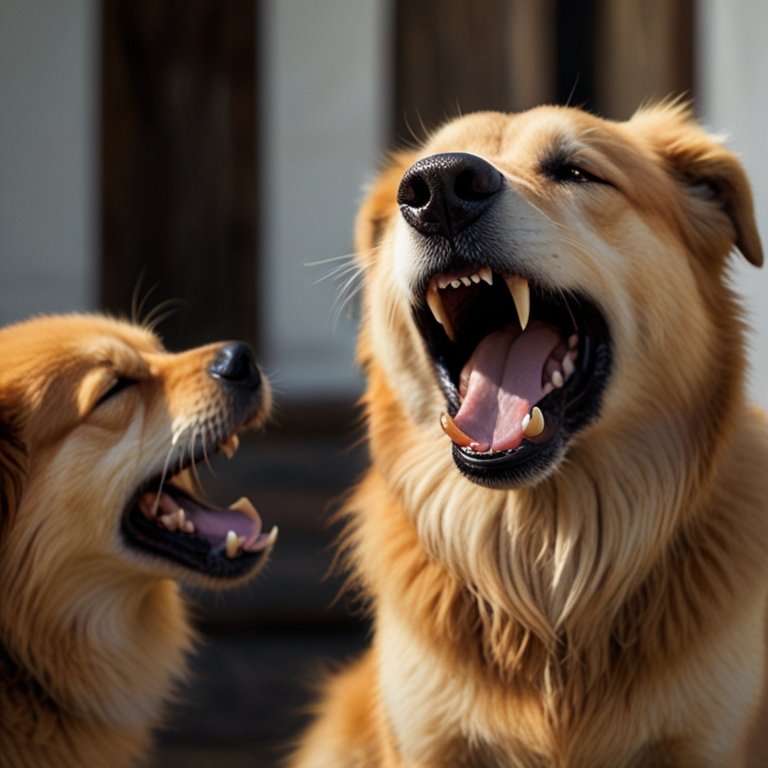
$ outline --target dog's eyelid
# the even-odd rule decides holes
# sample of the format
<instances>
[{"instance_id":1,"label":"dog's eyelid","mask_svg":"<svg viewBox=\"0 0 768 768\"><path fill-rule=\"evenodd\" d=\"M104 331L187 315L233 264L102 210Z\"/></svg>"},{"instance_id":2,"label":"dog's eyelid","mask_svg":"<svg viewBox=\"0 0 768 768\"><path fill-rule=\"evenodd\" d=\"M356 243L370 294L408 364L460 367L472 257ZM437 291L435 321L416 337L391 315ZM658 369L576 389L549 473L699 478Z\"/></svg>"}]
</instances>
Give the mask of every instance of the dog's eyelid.
<instances>
[{"instance_id":1,"label":"dog's eyelid","mask_svg":"<svg viewBox=\"0 0 768 768\"><path fill-rule=\"evenodd\" d=\"M581 184L590 183L611 184L608 180L602 175L589 158L581 156L579 152L560 150L545 158L541 164L541 173L553 182L561 184Z\"/></svg>"},{"instance_id":2,"label":"dog's eyelid","mask_svg":"<svg viewBox=\"0 0 768 768\"><path fill-rule=\"evenodd\" d=\"M581 184L592 183L607 184L610 182L588 169L583 165L574 161L565 161L563 162L550 163L546 166L545 171L549 178L558 183L568 183Z\"/></svg>"},{"instance_id":3,"label":"dog's eyelid","mask_svg":"<svg viewBox=\"0 0 768 768\"><path fill-rule=\"evenodd\" d=\"M99 397L94 404L93 409L97 408L126 389L138 383L137 379L127 376L118 374L114 374L111 385Z\"/></svg>"}]
</instances>

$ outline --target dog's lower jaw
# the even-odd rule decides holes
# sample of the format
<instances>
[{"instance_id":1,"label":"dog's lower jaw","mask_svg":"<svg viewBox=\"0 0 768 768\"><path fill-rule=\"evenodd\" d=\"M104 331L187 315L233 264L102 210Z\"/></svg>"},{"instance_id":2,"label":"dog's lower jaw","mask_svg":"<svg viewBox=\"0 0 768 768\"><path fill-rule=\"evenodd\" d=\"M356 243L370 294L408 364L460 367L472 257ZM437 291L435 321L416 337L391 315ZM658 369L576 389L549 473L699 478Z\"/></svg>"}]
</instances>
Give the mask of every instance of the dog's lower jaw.
<instances>
[{"instance_id":1,"label":"dog's lower jaw","mask_svg":"<svg viewBox=\"0 0 768 768\"><path fill-rule=\"evenodd\" d=\"M18 739L0 739L6 757L0 757L0 766L33 765L37 768L80 768L85 765L134 766L150 745L149 731L159 722L174 685L185 675L185 655L192 649L193 635L177 584L171 580L121 575L113 580L92 579L85 568L78 583L57 586L70 592L66 604L74 607L67 615L55 612L65 603L55 600L56 583L38 585L49 592L47 600L15 605L13 599L5 600L0 617L0 626L15 668L15 679L23 681L25 694L35 691L35 712L45 712L22 748ZM61 740L50 738L53 728L75 735L66 754L61 754ZM2 711L8 700L2 691L0 702L3 723L15 722ZM15 627L35 627L35 634L21 638ZM48 614L38 611L44 604L52 607ZM24 750L18 754L10 754L16 748Z\"/></svg>"}]
</instances>

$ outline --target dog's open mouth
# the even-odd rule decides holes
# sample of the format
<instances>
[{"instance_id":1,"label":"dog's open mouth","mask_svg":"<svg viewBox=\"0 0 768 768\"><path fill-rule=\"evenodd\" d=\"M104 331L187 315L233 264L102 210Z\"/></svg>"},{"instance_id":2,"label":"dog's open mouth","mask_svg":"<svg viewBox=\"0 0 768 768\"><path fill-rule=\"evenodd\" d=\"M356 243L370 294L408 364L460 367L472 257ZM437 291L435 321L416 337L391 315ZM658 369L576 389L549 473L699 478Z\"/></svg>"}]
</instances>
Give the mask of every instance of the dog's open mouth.
<instances>
[{"instance_id":1,"label":"dog's open mouth","mask_svg":"<svg viewBox=\"0 0 768 768\"><path fill-rule=\"evenodd\" d=\"M242 498L225 508L215 507L175 482L173 477L166 481L159 475L144 483L138 490L123 516L122 533L130 545L152 555L164 558L210 577L219 578L237 578L245 575L257 566L263 557L273 546L277 537L277 528L273 527L269 533L262 532L262 521L256 510L248 499ZM232 435L217 448L230 457L236 450L238 445L237 435ZM189 461L177 465L177 477L185 469L203 459L208 451L201 448Z\"/></svg>"},{"instance_id":2,"label":"dog's open mouth","mask_svg":"<svg viewBox=\"0 0 768 768\"><path fill-rule=\"evenodd\" d=\"M431 276L423 291L423 303L415 311L416 320L435 365L448 406L440 421L444 431L453 442L454 457L460 470L477 482L492 486L521 484L545 473L562 454L569 438L595 418L612 363L608 327L598 307L578 294L546 290L520 275L495 273L487 265L467 270Z\"/></svg>"}]
</instances>

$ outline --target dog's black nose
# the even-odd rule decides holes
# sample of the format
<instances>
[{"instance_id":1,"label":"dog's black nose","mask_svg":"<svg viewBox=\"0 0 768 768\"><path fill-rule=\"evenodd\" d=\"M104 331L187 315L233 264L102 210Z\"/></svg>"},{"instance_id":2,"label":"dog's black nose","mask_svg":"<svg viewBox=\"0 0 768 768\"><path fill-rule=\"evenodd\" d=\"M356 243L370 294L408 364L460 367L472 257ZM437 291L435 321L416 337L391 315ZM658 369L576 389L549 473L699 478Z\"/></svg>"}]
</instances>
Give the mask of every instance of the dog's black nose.
<instances>
[{"instance_id":1,"label":"dog's black nose","mask_svg":"<svg viewBox=\"0 0 768 768\"><path fill-rule=\"evenodd\" d=\"M503 185L504 177L494 166L477 156L465 153L445 153L431 156L417 162L404 174L399 187L397 199L403 216L410 225L425 236L439 234L449 237L472 223L488 208Z\"/></svg>"},{"instance_id":2,"label":"dog's black nose","mask_svg":"<svg viewBox=\"0 0 768 768\"><path fill-rule=\"evenodd\" d=\"M244 388L255 389L261 385L261 376L255 360L254 352L247 344L240 342L234 342L228 344L220 349L208 370L212 376L225 380L233 384Z\"/></svg>"}]
</instances>

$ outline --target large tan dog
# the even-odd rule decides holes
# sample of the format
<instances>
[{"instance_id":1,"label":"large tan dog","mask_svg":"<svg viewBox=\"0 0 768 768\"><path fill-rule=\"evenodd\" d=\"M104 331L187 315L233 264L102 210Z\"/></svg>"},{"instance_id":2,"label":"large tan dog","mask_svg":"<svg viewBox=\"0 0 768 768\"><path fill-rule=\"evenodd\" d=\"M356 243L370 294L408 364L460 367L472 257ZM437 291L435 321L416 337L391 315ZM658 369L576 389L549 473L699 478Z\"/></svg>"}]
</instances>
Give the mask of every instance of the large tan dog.
<instances>
[{"instance_id":1,"label":"large tan dog","mask_svg":"<svg viewBox=\"0 0 768 768\"><path fill-rule=\"evenodd\" d=\"M295 753L295 766L453 766L549 768L732 768L743 764L745 736L760 699L764 658L763 626L768 588L768 431L760 414L745 404L743 314L728 284L728 257L735 248L756 267L763 262L748 183L737 158L692 123L684 107L669 105L642 110L626 123L612 123L573 109L547 107L516 115L479 113L450 122L416 151L400 155L375 184L358 219L358 249L364 284L364 317L359 352L369 380L365 401L373 466L350 502L349 558L374 613L374 645L364 658L330 683L314 723Z\"/></svg>"},{"instance_id":2,"label":"large tan dog","mask_svg":"<svg viewBox=\"0 0 768 768\"><path fill-rule=\"evenodd\" d=\"M245 344L213 344L180 354L168 354L151 332L133 325L94 316L67 316L36 319L0 330L0 693L0 766L11 768L86 768L134 765L144 753L174 683L184 672L184 657L193 640L175 578L214 587L240 582L260 569L277 534L263 534L258 514L245 499L227 510L212 508L190 490L189 471L182 480L173 477L220 449L229 454L237 448L237 430L262 423L269 409L269 392Z\"/></svg>"}]
</instances>

